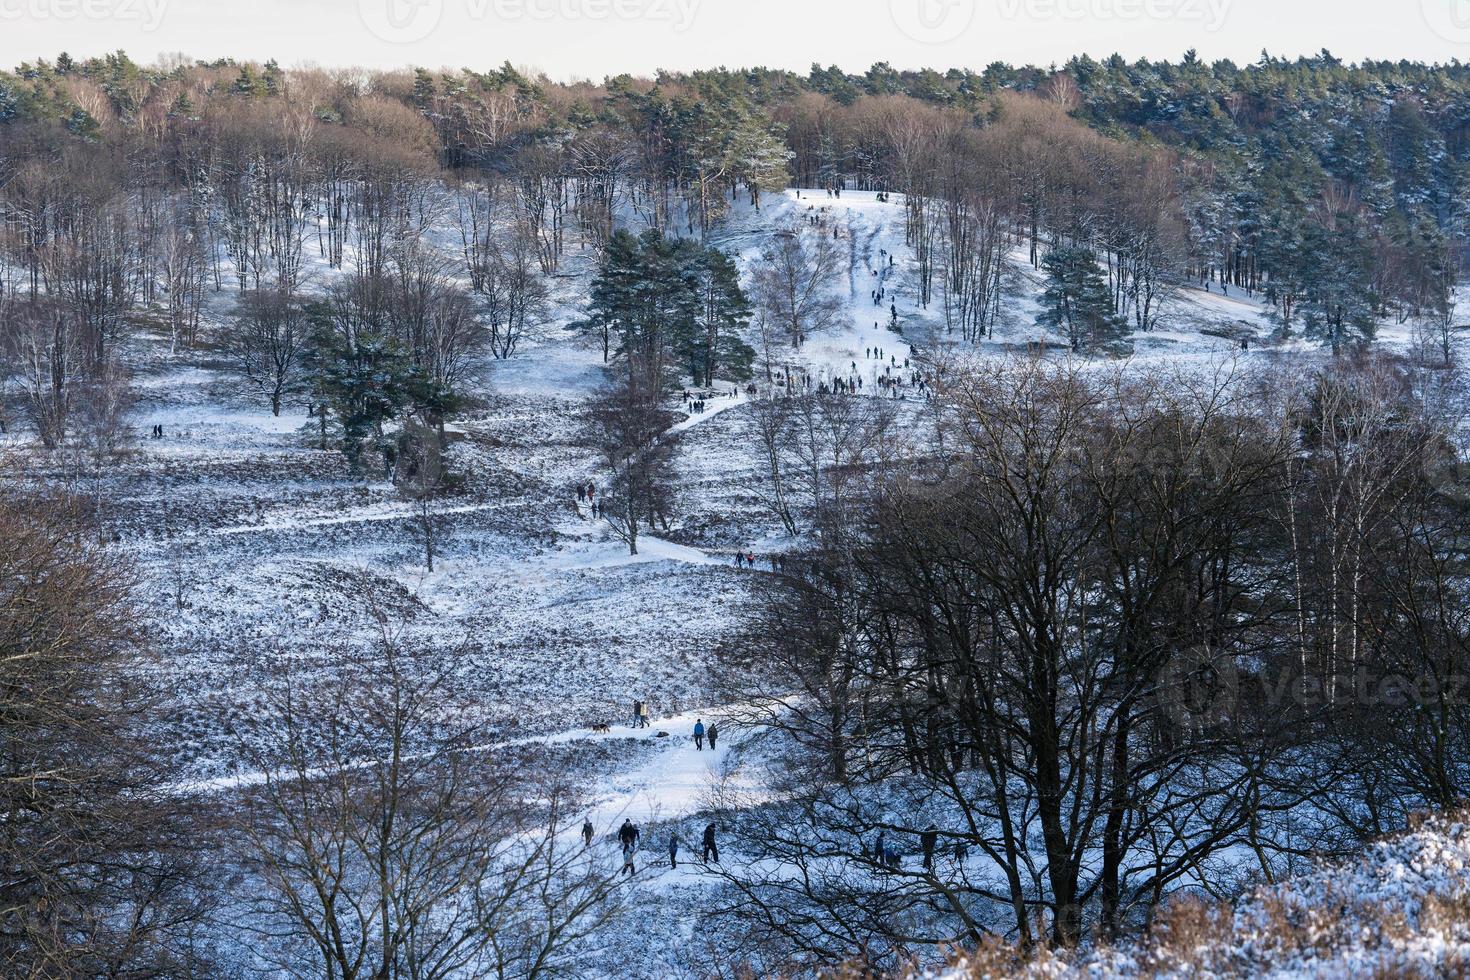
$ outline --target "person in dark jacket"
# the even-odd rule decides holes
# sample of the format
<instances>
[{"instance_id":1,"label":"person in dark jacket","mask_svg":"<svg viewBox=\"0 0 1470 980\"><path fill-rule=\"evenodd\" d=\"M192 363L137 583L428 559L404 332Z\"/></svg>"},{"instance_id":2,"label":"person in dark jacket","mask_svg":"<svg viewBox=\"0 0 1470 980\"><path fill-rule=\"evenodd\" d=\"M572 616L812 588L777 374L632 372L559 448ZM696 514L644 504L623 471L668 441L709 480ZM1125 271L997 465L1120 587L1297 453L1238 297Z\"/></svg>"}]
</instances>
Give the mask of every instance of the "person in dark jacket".
<instances>
[{"instance_id":1,"label":"person in dark jacket","mask_svg":"<svg viewBox=\"0 0 1470 980\"><path fill-rule=\"evenodd\" d=\"M933 868L934 852L937 845L938 834L936 826L931 823L921 835L920 840L923 857L923 865L926 870L932 872Z\"/></svg>"},{"instance_id":2,"label":"person in dark jacket","mask_svg":"<svg viewBox=\"0 0 1470 980\"><path fill-rule=\"evenodd\" d=\"M585 846L590 848L594 834L594 829L589 817L584 822L582 829L582 835L584 839Z\"/></svg>"},{"instance_id":3,"label":"person in dark jacket","mask_svg":"<svg viewBox=\"0 0 1470 980\"><path fill-rule=\"evenodd\" d=\"M708 863L712 860L716 863L720 863L716 839L716 825L712 822L705 827L703 834L703 862Z\"/></svg>"},{"instance_id":4,"label":"person in dark jacket","mask_svg":"<svg viewBox=\"0 0 1470 980\"><path fill-rule=\"evenodd\" d=\"M626 847L637 843L640 833L637 827L631 823L631 820L625 819L624 823L621 827L618 833L618 839L620 843Z\"/></svg>"},{"instance_id":5,"label":"person in dark jacket","mask_svg":"<svg viewBox=\"0 0 1470 980\"><path fill-rule=\"evenodd\" d=\"M716 725L711 722L706 731L706 735L710 750L715 752L716 746L717 734L718 734Z\"/></svg>"},{"instance_id":6,"label":"person in dark jacket","mask_svg":"<svg viewBox=\"0 0 1470 980\"><path fill-rule=\"evenodd\" d=\"M670 837L668 848L671 869L677 869L677 858L679 847L679 841L677 833L673 833Z\"/></svg>"}]
</instances>

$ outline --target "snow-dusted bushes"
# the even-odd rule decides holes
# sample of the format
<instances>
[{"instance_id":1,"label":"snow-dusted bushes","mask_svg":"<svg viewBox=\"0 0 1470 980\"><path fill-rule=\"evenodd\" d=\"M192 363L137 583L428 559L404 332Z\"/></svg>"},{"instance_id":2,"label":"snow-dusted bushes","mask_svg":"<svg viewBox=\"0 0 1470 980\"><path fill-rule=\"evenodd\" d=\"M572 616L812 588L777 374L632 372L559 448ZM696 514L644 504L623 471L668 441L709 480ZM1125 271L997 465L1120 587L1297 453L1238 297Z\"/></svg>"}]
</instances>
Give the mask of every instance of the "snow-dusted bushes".
<instances>
[{"instance_id":1,"label":"snow-dusted bushes","mask_svg":"<svg viewBox=\"0 0 1470 980\"><path fill-rule=\"evenodd\" d=\"M1148 933L1135 944L1099 947L1069 958L1046 950L1029 958L1005 944L987 945L959 956L949 968L911 971L910 980L990 980L994 978L1080 978L1317 977L1465 977L1470 971L1470 810L1422 817L1413 829L1375 842L1354 860L1324 864L1310 874L1262 887L1233 905L1182 900L1165 907Z\"/></svg>"}]
</instances>

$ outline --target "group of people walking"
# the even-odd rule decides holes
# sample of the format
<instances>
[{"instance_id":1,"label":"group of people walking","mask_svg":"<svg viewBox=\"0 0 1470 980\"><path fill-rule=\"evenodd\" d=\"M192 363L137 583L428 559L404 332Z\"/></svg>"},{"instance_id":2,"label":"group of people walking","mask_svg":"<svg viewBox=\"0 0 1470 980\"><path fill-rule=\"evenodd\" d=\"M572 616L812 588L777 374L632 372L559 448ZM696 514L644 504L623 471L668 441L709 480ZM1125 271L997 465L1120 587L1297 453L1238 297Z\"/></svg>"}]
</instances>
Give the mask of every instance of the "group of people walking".
<instances>
[{"instance_id":1,"label":"group of people walking","mask_svg":"<svg viewBox=\"0 0 1470 980\"><path fill-rule=\"evenodd\" d=\"M884 869L897 870L903 866L903 854L880 829L871 849L859 840L861 858L875 863ZM623 859L621 873L630 876L636 874L636 856L641 838L641 829L629 819L625 819L618 831L616 837ZM922 867L926 872L934 873L940 832L935 824L931 823L918 835ZM716 823L710 822L704 827L701 843L701 861L706 864L720 862ZM683 844L676 828L670 832L667 847L670 869L676 869ZM589 816L581 827L585 847L591 848L596 833ZM968 847L962 840L954 845L953 855L956 863L964 863L968 857ZM697 738L702 724L696 724Z\"/></svg>"},{"instance_id":2,"label":"group of people walking","mask_svg":"<svg viewBox=\"0 0 1470 980\"><path fill-rule=\"evenodd\" d=\"M632 727L636 729L645 729L649 727L649 707L646 702L636 699L633 703L633 716Z\"/></svg>"},{"instance_id":3,"label":"group of people walking","mask_svg":"<svg viewBox=\"0 0 1470 980\"><path fill-rule=\"evenodd\" d=\"M636 857L641 837L641 829L629 819L625 819L618 831L616 837L623 860L621 873L628 876L636 875ZM702 837L702 863L720 863L716 824L710 821L704 829ZM682 844L677 829L670 833L667 850L671 869L677 869L679 855ZM581 833L586 848L591 848L596 833L590 817L584 820Z\"/></svg>"},{"instance_id":4,"label":"group of people walking","mask_svg":"<svg viewBox=\"0 0 1470 980\"><path fill-rule=\"evenodd\" d=\"M702 751L707 740L711 752L716 749L718 737L718 730L714 721L707 725L698 717L692 731L695 746L697 751ZM640 700L634 700L632 708L632 727L638 730L650 728L650 710L647 702Z\"/></svg>"},{"instance_id":5,"label":"group of people walking","mask_svg":"<svg viewBox=\"0 0 1470 980\"><path fill-rule=\"evenodd\" d=\"M753 552L735 551L734 556L736 567L742 569L755 569L757 562L757 557ZM784 570L785 561L783 556L774 553L766 557L771 571L779 571Z\"/></svg>"},{"instance_id":6,"label":"group of people walking","mask_svg":"<svg viewBox=\"0 0 1470 980\"><path fill-rule=\"evenodd\" d=\"M897 869L902 867L903 857L900 851L885 839L885 833L880 830L877 834L871 851L860 840L859 844L862 857L888 869ZM938 846L939 832L936 824L930 823L919 836L922 868L926 871L932 873L935 866L935 858ZM954 858L957 863L963 863L968 857L968 848L965 842L959 840L954 847Z\"/></svg>"},{"instance_id":7,"label":"group of people walking","mask_svg":"<svg viewBox=\"0 0 1470 980\"><path fill-rule=\"evenodd\" d=\"M603 502L599 500L595 484L589 482L585 484L579 484L576 488L577 499L579 505L584 503L588 504L591 517L597 519L603 516Z\"/></svg>"},{"instance_id":8,"label":"group of people walking","mask_svg":"<svg viewBox=\"0 0 1470 980\"><path fill-rule=\"evenodd\" d=\"M692 392L686 389L682 393L683 404L689 413L695 415L702 414L707 411L707 398L716 396L732 398L738 398L740 394L740 387L736 386L724 391L713 391L702 393ZM754 386L750 387L749 391L754 392Z\"/></svg>"},{"instance_id":9,"label":"group of people walking","mask_svg":"<svg viewBox=\"0 0 1470 980\"><path fill-rule=\"evenodd\" d=\"M706 864L712 863L719 863L719 856L716 838L716 826L712 821L704 829L702 839L702 862ZM668 847L670 869L677 869L679 852L682 845L677 831L673 831L670 836Z\"/></svg>"},{"instance_id":10,"label":"group of people walking","mask_svg":"<svg viewBox=\"0 0 1470 980\"><path fill-rule=\"evenodd\" d=\"M707 739L711 752L716 749L718 733L716 725L712 722L709 726L705 726L701 719L697 719L693 731L693 735L697 751L702 751L704 743Z\"/></svg>"}]
</instances>

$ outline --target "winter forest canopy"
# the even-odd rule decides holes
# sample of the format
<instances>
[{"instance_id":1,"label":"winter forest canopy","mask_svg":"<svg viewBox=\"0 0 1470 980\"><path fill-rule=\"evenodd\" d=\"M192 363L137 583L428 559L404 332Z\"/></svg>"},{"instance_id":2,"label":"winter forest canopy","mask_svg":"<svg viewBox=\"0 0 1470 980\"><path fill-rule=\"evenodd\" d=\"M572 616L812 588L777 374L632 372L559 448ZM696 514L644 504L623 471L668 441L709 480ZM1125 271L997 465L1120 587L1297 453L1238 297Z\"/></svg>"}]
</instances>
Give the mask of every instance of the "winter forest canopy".
<instances>
[{"instance_id":1,"label":"winter forest canopy","mask_svg":"<svg viewBox=\"0 0 1470 980\"><path fill-rule=\"evenodd\" d=\"M1186 975L1207 967L1223 975L1340 974L1349 941L1388 975L1470 969L1470 886L1424 872L1410 926L1375 904L1384 862L1460 861L1470 768L1470 523L1463 310L1470 161L1470 66L1341 61L1328 54L1250 64L1075 59L1057 68L718 70L562 84L518 69L383 72L63 55L0 72L0 965L5 976L456 978L894 975L947 963L964 975ZM1376 924L1351 936L1293 903L1307 896Z\"/></svg>"}]
</instances>

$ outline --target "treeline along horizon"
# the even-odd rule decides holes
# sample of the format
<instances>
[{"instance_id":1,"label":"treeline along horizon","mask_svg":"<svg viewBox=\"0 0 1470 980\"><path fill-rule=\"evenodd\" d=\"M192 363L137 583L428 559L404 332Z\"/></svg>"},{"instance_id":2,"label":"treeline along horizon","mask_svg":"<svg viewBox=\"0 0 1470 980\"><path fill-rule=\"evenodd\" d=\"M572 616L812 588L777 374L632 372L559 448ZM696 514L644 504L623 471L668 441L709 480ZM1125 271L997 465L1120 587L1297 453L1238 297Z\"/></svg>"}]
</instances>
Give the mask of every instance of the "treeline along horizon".
<instances>
[{"instance_id":1,"label":"treeline along horizon","mask_svg":"<svg viewBox=\"0 0 1470 980\"><path fill-rule=\"evenodd\" d=\"M39 60L0 74L0 202L11 237L43 235L23 174L29 162L59 176L75 169L92 196L149 189L190 193L197 207L219 204L221 175L252 154L306 168L306 199L332 235L351 220L333 192L368 171L400 166L462 182L495 181L518 195L551 272L565 247L602 246L629 212L672 234L709 236L742 192L752 200L790 185L888 191L905 195L921 303L940 302L949 328L973 338L990 332L1004 246L1026 240L1033 266L1055 245L1090 247L1105 268L1118 312L1139 330L1153 328L1162 292L1188 280L1266 295L1284 335L1301 330L1339 348L1369 339L1382 317L1453 319L1452 288L1461 273L1470 108L1470 65L1342 61L1327 52L1289 61L1264 54L1252 65L1203 61L1192 51L1176 62L1078 57L1057 68L993 64L984 70L899 71L882 62L859 74L815 66L806 75L772 69L716 70L560 83L506 65L490 71L284 69L274 62L192 61L181 56L145 68L120 52L99 58ZM20 249L36 289L34 239Z\"/></svg>"}]
</instances>

